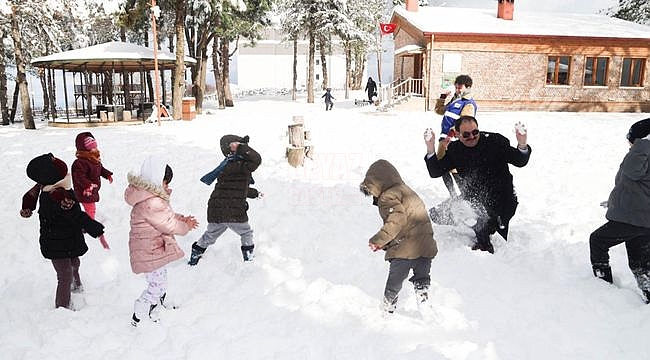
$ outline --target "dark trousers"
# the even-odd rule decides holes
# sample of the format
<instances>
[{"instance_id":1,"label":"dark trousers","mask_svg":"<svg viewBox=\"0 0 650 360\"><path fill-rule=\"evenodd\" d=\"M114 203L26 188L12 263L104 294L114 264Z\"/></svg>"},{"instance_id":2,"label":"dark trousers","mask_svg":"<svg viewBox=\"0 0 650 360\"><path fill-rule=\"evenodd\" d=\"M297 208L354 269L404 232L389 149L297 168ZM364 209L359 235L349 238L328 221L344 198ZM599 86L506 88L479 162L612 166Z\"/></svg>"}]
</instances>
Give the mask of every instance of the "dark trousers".
<instances>
[{"instance_id":1,"label":"dark trousers","mask_svg":"<svg viewBox=\"0 0 650 360\"><path fill-rule=\"evenodd\" d=\"M609 221L590 234L590 257L593 269L609 268L609 256L608 252L610 248L619 244L625 243L628 259L628 265L635 277L639 288L644 291L650 291L650 228L639 227L629 224L613 221Z\"/></svg>"},{"instance_id":2,"label":"dark trousers","mask_svg":"<svg viewBox=\"0 0 650 360\"><path fill-rule=\"evenodd\" d=\"M68 308L70 307L71 287L73 282L77 285L81 284L79 273L80 260L77 256L72 258L56 259L51 260L57 275L57 280L58 282L56 291L55 306Z\"/></svg>"},{"instance_id":3,"label":"dark trousers","mask_svg":"<svg viewBox=\"0 0 650 360\"><path fill-rule=\"evenodd\" d=\"M326 100L325 104L326 108L326 111L331 110L333 106L333 102L329 101L331 102L327 102Z\"/></svg>"},{"instance_id":4,"label":"dark trousers","mask_svg":"<svg viewBox=\"0 0 650 360\"><path fill-rule=\"evenodd\" d=\"M390 267L384 293L385 298L392 302L396 299L404 281L408 276L411 269L413 270L413 276L408 280L417 288L428 288L430 284L430 270L432 258L427 258L421 257L416 259L404 259L396 258L390 260Z\"/></svg>"}]
</instances>

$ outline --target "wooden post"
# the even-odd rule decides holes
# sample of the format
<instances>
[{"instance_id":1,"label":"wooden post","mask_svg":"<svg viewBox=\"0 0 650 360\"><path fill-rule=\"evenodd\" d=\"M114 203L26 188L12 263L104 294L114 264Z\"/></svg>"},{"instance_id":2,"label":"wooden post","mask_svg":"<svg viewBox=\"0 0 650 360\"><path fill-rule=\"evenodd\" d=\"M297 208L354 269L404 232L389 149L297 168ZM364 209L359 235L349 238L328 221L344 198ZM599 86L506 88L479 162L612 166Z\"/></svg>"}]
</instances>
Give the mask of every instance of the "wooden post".
<instances>
[{"instance_id":1,"label":"wooden post","mask_svg":"<svg viewBox=\"0 0 650 360\"><path fill-rule=\"evenodd\" d=\"M303 124L294 124L288 126L289 132L289 142L292 146L297 147L304 147L304 140L305 140Z\"/></svg>"}]
</instances>

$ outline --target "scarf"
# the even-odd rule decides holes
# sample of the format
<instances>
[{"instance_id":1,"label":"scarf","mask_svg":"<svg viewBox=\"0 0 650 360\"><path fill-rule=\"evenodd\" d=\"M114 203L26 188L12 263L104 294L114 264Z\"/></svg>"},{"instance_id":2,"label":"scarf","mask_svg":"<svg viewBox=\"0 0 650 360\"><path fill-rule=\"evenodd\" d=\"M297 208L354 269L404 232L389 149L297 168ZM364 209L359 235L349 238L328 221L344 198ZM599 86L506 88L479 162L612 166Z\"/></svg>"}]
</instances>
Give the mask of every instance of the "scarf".
<instances>
[{"instance_id":1,"label":"scarf","mask_svg":"<svg viewBox=\"0 0 650 360\"><path fill-rule=\"evenodd\" d=\"M233 154L229 154L216 168L211 171L200 178L200 181L207 185L211 185L218 177L224 170L228 163L235 161L244 160L244 159L241 155ZM251 176L250 184L255 184L253 179Z\"/></svg>"},{"instance_id":2,"label":"scarf","mask_svg":"<svg viewBox=\"0 0 650 360\"><path fill-rule=\"evenodd\" d=\"M99 150L93 149L95 150L87 151L81 150L77 150L76 155L77 158L90 160L92 162L97 163L101 163L100 153Z\"/></svg>"}]
</instances>

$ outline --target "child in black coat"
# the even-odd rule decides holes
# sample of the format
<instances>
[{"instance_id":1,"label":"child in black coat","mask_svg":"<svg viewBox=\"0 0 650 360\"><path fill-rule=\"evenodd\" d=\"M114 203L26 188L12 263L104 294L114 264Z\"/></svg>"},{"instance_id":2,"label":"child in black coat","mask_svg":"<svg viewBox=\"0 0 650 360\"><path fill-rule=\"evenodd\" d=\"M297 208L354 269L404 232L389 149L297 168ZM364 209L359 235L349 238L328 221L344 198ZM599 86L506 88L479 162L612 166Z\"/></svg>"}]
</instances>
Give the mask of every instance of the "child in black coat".
<instances>
[{"instance_id":1,"label":"child in black coat","mask_svg":"<svg viewBox=\"0 0 650 360\"><path fill-rule=\"evenodd\" d=\"M103 225L92 219L82 210L74 195L71 178L65 163L50 153L36 157L30 161L26 170L28 177L37 183L23 196L21 213L22 217L28 218L36 208L36 204L39 203L40 236L39 240L41 253L46 258L51 260L57 274L58 284L56 292L55 306L72 309L70 301L71 291L82 292L82 285L79 274L80 258L88 249L84 239L84 231L92 236L103 240Z\"/></svg>"}]
</instances>

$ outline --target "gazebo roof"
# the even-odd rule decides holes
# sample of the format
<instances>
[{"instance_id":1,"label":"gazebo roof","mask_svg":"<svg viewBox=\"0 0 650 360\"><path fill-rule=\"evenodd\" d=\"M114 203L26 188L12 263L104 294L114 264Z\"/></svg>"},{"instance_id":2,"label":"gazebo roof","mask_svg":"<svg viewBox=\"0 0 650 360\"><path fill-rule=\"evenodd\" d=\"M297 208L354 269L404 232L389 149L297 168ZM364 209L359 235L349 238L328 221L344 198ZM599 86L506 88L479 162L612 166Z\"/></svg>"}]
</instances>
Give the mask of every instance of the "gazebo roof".
<instances>
[{"instance_id":1,"label":"gazebo roof","mask_svg":"<svg viewBox=\"0 0 650 360\"><path fill-rule=\"evenodd\" d=\"M134 72L154 69L154 53L153 49L130 43L114 41L79 49L71 50L33 59L30 63L36 67L44 67L69 71L82 71L99 72L108 70ZM174 69L176 59L175 55L159 49L157 56L159 70ZM195 64L196 60L186 55L184 61L185 65Z\"/></svg>"}]
</instances>

